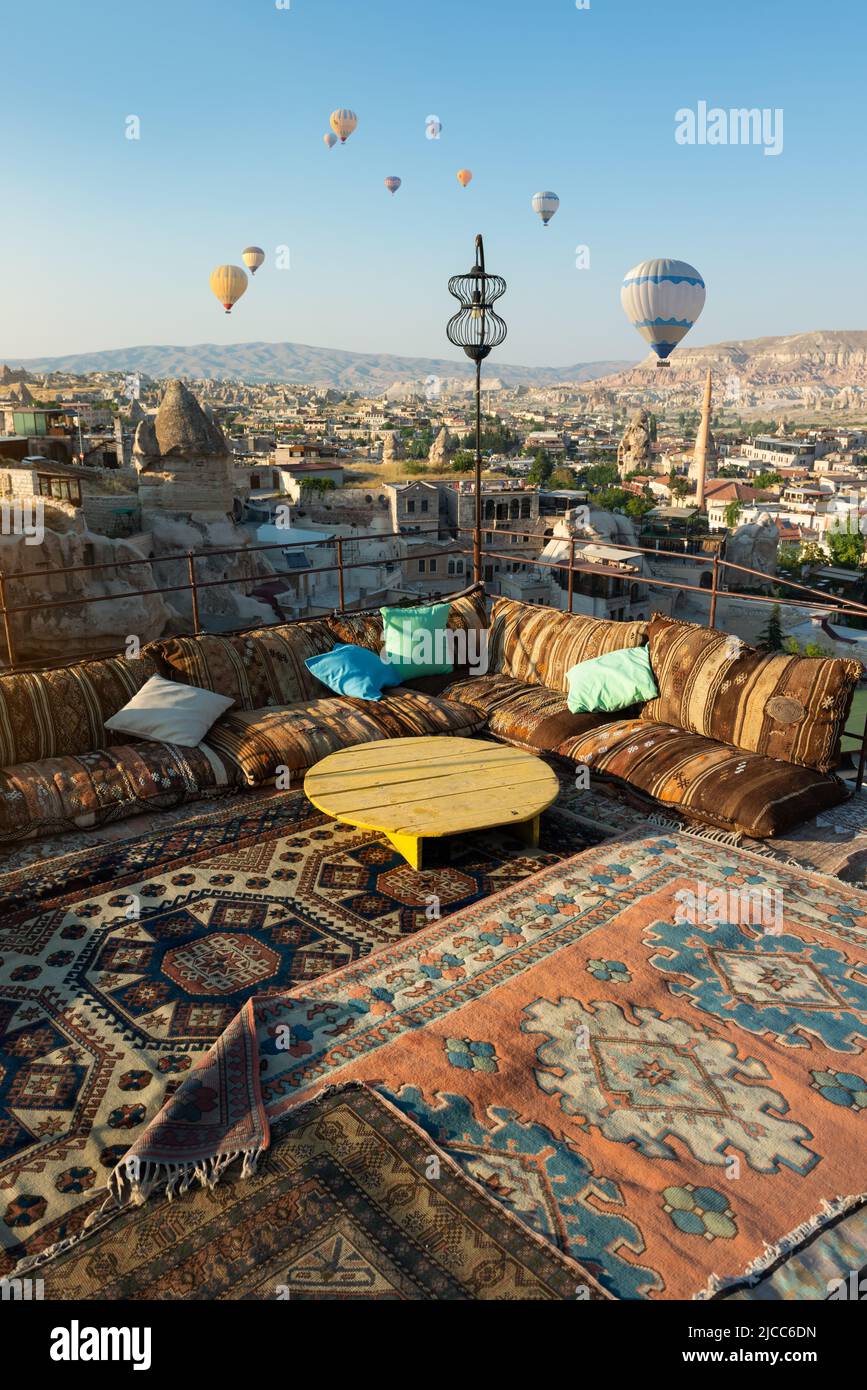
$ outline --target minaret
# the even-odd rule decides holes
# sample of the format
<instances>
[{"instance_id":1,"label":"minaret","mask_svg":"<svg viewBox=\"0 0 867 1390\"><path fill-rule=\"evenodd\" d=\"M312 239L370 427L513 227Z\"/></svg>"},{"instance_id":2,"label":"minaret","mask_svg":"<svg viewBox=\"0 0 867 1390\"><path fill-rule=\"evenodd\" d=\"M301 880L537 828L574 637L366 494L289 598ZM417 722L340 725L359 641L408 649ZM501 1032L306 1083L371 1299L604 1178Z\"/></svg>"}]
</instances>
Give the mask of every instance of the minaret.
<instances>
[{"instance_id":1,"label":"minaret","mask_svg":"<svg viewBox=\"0 0 867 1390\"><path fill-rule=\"evenodd\" d=\"M701 421L695 444L692 473L696 481L696 505L700 511L704 507L708 446L710 430L712 391L712 371L708 369L705 387Z\"/></svg>"}]
</instances>

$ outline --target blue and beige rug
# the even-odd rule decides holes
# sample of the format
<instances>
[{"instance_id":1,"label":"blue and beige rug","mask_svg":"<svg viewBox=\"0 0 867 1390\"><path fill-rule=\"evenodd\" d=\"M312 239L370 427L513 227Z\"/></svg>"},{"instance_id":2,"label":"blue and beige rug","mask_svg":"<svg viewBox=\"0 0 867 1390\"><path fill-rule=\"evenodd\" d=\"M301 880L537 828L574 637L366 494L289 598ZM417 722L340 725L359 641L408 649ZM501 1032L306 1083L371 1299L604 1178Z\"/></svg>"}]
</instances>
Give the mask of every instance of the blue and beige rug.
<instances>
[{"instance_id":1,"label":"blue and beige rug","mask_svg":"<svg viewBox=\"0 0 867 1390\"><path fill-rule=\"evenodd\" d=\"M297 792L179 818L136 838L105 843L0 873L0 1253L0 1274L20 1255L66 1237L93 1206L114 1165L203 1053L255 993L300 987L490 895L594 842L600 835L553 810L544 818L541 850L529 851L507 835L489 834L453 841L439 866L416 874L384 839L330 822Z\"/></svg>"}]
</instances>

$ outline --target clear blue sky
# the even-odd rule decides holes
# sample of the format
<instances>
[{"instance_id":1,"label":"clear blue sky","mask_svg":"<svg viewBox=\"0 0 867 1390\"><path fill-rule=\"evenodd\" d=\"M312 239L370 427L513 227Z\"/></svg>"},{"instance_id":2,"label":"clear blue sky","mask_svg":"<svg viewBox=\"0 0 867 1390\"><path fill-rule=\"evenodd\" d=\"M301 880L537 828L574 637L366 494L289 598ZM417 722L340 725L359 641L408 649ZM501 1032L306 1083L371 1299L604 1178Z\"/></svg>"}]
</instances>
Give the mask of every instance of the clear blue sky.
<instances>
[{"instance_id":1,"label":"clear blue sky","mask_svg":"<svg viewBox=\"0 0 867 1390\"><path fill-rule=\"evenodd\" d=\"M2 128L4 297L0 311L0 360L140 344L288 340L367 351L446 356L447 277L470 266L474 233L484 232L489 265L510 282L502 307L510 329L500 360L541 366L644 354L618 304L622 273L642 258L667 254L695 263L708 281L707 308L689 344L823 328L867 328L863 263L865 216L863 59L867 25L861 0L718 0L596 0L583 12L570 0L296 0L284 11L269 0L44 1L7 8L3 18ZM754 147L684 147L674 143L675 110L707 104L784 108L784 153L773 159ZM263 245L270 259L228 319L208 291L209 272L252 242ZM360 125L346 146L328 151L321 140L333 107L354 108ZM530 197L540 188L558 192L561 209L546 231L529 209ZM274 270L273 249L291 247L291 270ZM424 138L429 112L444 122L440 141ZM141 141L124 138L127 115L141 118ZM590 246L591 269L574 268L578 244ZM471 167L475 181L462 192L454 173ZM395 198L381 184L391 173L404 179Z\"/></svg>"}]
</instances>

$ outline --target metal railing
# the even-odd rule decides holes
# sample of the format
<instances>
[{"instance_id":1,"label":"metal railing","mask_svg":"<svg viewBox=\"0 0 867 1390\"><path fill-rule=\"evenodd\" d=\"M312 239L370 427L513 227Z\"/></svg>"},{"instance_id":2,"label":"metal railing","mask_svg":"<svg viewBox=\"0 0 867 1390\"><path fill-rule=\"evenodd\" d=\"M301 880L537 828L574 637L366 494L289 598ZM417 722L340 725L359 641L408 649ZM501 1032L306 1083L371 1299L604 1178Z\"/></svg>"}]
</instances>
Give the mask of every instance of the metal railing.
<instances>
[{"instance_id":1,"label":"metal railing","mask_svg":"<svg viewBox=\"0 0 867 1390\"><path fill-rule=\"evenodd\" d=\"M286 541L185 551L178 554L82 564L52 571L53 576L124 570L180 563L186 566L187 582L170 582L125 593L89 594L19 603L9 602L9 585L47 575L43 568L0 575L0 616L6 651L6 672L47 669L98 656L117 654L117 645L101 649L91 646L52 660L18 661L14 615L75 607L130 598L190 593L192 636L208 631L202 624L199 596L202 590L230 586L255 587L279 578L297 579L300 575L336 574L338 604L332 613L377 611L379 604L346 608L346 573L352 570L457 556L475 559L473 547L456 540L429 550L413 550L413 554L380 559L347 559L343 547L361 542L382 542L407 538L407 533L397 531L345 537L326 537L314 544L334 546L334 562L299 570L276 570L267 575L202 580L196 573L196 560L231 555L239 558L262 552L310 548L310 541ZM867 603L838 599L802 583L712 556L602 540L596 543L609 550L674 559L711 569L711 585L696 585L621 569L612 563L576 559L576 551L589 543L583 539L562 537L565 555L547 558L494 549L486 543L481 550L481 565L474 568L474 582L481 582L485 560L496 560L566 573L566 612L574 612L576 575L606 576L651 589L673 589L709 600L707 627L715 628L719 597L735 602L819 609L839 617L853 616L867 621ZM759 580L763 586L783 586L805 596L801 599L734 591L724 587L724 571ZM867 717L862 730L844 730L844 737L857 739L860 747L856 786L861 788L867 767ZM529 530L514 531L497 528L497 539L514 536L525 544L558 541L558 537L542 537ZM240 634L263 624L253 621L233 629L223 629L220 635ZM282 620L286 623L299 623L311 620L311 614ZM474 528L456 528L456 536L474 533ZM427 597L448 596L435 589ZM438 579L461 577L436 575Z\"/></svg>"}]
</instances>

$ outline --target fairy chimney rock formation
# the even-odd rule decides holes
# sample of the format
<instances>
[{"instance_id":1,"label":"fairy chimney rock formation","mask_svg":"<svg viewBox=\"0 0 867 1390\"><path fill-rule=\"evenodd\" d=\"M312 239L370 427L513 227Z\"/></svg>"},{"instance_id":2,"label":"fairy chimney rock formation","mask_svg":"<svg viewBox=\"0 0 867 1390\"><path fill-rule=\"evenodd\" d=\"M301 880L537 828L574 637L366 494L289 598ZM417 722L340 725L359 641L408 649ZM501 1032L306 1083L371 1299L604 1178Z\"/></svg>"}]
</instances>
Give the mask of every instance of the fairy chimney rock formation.
<instances>
[{"instance_id":1,"label":"fairy chimney rock formation","mask_svg":"<svg viewBox=\"0 0 867 1390\"><path fill-rule=\"evenodd\" d=\"M403 439L399 432L394 430L383 431L382 438L382 463L390 463L405 458Z\"/></svg>"},{"instance_id":2,"label":"fairy chimney rock formation","mask_svg":"<svg viewBox=\"0 0 867 1390\"><path fill-rule=\"evenodd\" d=\"M232 512L234 491L232 458L229 446L220 428L205 412L190 391L177 379L169 383L154 419L142 419L137 427L133 447L133 461L139 473L139 493L145 526L153 514L188 515L207 520L225 519Z\"/></svg>"},{"instance_id":3,"label":"fairy chimney rock formation","mask_svg":"<svg viewBox=\"0 0 867 1390\"><path fill-rule=\"evenodd\" d=\"M434 464L441 465L446 463L449 455L453 450L452 440L447 429L444 425L434 439L429 450L429 461Z\"/></svg>"},{"instance_id":4,"label":"fairy chimney rock formation","mask_svg":"<svg viewBox=\"0 0 867 1390\"><path fill-rule=\"evenodd\" d=\"M642 472L646 470L651 460L651 419L647 410L641 409L633 414L618 447L617 454L617 464L619 476L623 478L634 472Z\"/></svg>"}]
</instances>

